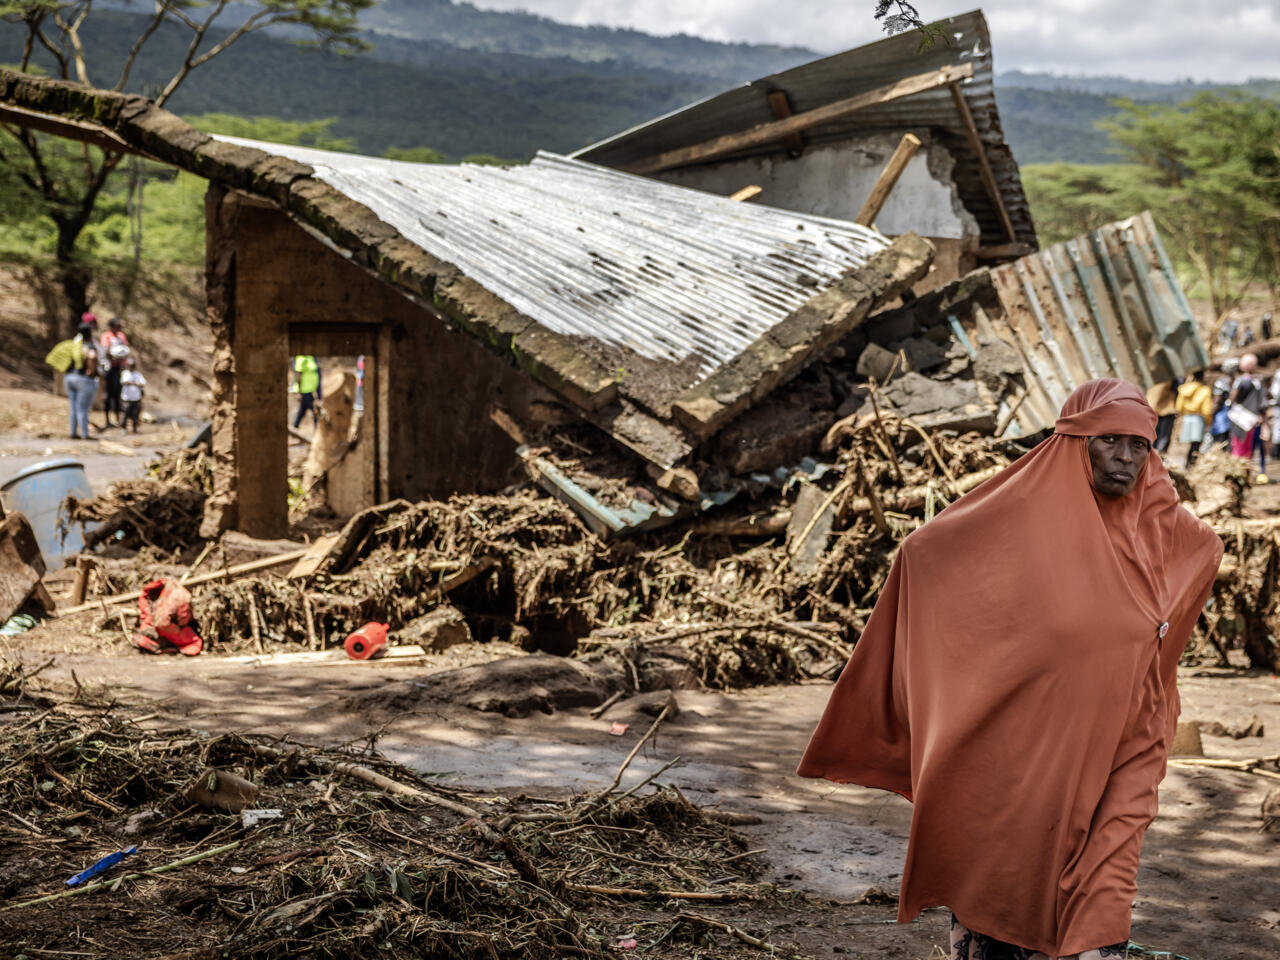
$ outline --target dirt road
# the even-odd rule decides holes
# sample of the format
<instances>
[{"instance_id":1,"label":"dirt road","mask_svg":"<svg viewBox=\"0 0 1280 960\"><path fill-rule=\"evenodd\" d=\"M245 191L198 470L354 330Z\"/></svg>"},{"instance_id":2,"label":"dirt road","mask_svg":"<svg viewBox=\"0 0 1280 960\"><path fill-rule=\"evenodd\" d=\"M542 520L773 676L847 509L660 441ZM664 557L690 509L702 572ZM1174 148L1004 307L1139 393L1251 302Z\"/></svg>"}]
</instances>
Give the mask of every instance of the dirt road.
<instances>
[{"instance_id":1,"label":"dirt road","mask_svg":"<svg viewBox=\"0 0 1280 960\"><path fill-rule=\"evenodd\" d=\"M312 742L375 740L380 751L415 768L480 789L550 796L604 786L651 720L622 703L598 720L579 710L515 719L468 710L430 697L430 676L459 662L457 653L425 665L269 666L231 663L217 658L148 658L122 648L94 653L77 652L75 636L60 630L58 639L6 640L0 651L29 660L57 655L53 676L106 685L121 698L158 713L157 727L187 724L213 731L260 731ZM777 939L799 945L816 956L931 957L946 944L947 912L933 909L909 926L895 925L893 905L848 905L876 888L895 893L909 824L910 804L885 793L798 779L791 772L827 696L827 685L813 684L726 693L679 691L680 713L665 724L627 772L623 787L638 782L678 756L682 760L661 777L702 803L759 815L764 823L741 828L766 853L776 882L844 904L777 920ZM1260 832L1259 805L1271 782L1236 772L1172 769L1161 790L1161 815L1147 835L1131 937L1142 946L1197 960L1270 960L1280 955L1280 836ZM1206 753L1224 758L1280 754L1280 679L1241 671L1189 670L1180 679L1185 719L1235 724L1258 716L1267 734L1239 739L1205 736ZM614 719L631 723L621 738L608 733Z\"/></svg>"}]
</instances>

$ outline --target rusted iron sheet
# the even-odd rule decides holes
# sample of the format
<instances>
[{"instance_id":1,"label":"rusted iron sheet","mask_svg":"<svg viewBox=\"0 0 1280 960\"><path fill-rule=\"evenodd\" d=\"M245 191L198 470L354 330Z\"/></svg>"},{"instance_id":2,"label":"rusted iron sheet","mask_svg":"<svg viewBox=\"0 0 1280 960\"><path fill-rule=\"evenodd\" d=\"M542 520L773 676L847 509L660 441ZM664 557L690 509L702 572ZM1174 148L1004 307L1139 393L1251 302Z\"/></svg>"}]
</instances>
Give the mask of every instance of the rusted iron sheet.
<instances>
[{"instance_id":1,"label":"rusted iron sheet","mask_svg":"<svg viewBox=\"0 0 1280 960\"><path fill-rule=\"evenodd\" d=\"M1032 433L1052 425L1065 398L1080 384L1099 377L1120 377L1145 388L1208 365L1208 354L1197 332L1193 314L1148 211L990 270L1002 310L994 316L983 312L976 318L979 336L997 337L1015 347L1023 363L1028 396L1005 401L1006 410L1021 399L1011 432Z\"/></svg>"}]
</instances>

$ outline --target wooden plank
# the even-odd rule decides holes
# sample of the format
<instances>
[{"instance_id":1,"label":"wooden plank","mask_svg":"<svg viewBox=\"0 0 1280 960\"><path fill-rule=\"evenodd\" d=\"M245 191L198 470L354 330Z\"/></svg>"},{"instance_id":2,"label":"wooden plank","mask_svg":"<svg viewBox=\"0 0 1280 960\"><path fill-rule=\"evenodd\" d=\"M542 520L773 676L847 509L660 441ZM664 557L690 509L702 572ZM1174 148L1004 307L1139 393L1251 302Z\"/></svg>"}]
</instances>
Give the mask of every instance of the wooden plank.
<instances>
[{"instance_id":1,"label":"wooden plank","mask_svg":"<svg viewBox=\"0 0 1280 960\"><path fill-rule=\"evenodd\" d=\"M308 651L262 655L244 655L217 657L218 662L236 664L250 664L258 666L267 666L283 664L313 664L336 663L362 664L424 658L428 653L422 646L414 644L386 646L384 653L379 657L368 660L352 660L341 647L320 651Z\"/></svg>"},{"instance_id":2,"label":"wooden plank","mask_svg":"<svg viewBox=\"0 0 1280 960\"><path fill-rule=\"evenodd\" d=\"M980 247L976 250L975 255L978 260L983 261L1017 259L1035 252L1035 248L1031 244L1018 242L1009 243Z\"/></svg>"},{"instance_id":3,"label":"wooden plank","mask_svg":"<svg viewBox=\"0 0 1280 960\"><path fill-rule=\"evenodd\" d=\"M864 109L942 87L973 77L973 64L963 64L912 76L836 102L783 119L761 124L743 131L718 137L690 146L664 152L628 165L623 168L632 173L646 174L707 160L750 147L773 142L833 120L840 119Z\"/></svg>"},{"instance_id":4,"label":"wooden plank","mask_svg":"<svg viewBox=\"0 0 1280 960\"><path fill-rule=\"evenodd\" d=\"M1007 239L1011 243L1016 242L1016 234L992 170L987 154L966 99L958 82L950 82L949 88L967 136L970 147L979 164L981 178L991 201L999 214L1000 220Z\"/></svg>"},{"instance_id":5,"label":"wooden plank","mask_svg":"<svg viewBox=\"0 0 1280 960\"><path fill-rule=\"evenodd\" d=\"M192 578L184 584L188 588L212 581L231 578L244 574L267 569L300 559L308 552L303 549L250 561ZM59 616L65 616L93 609L99 609L103 605L116 605L138 599L142 595L140 590L99 599L71 607L62 612Z\"/></svg>"},{"instance_id":6,"label":"wooden plank","mask_svg":"<svg viewBox=\"0 0 1280 960\"><path fill-rule=\"evenodd\" d=\"M339 541L341 537L341 532L333 532L318 537L310 546L286 576L289 580L313 575L328 558L334 547Z\"/></svg>"},{"instance_id":7,"label":"wooden plank","mask_svg":"<svg viewBox=\"0 0 1280 960\"><path fill-rule=\"evenodd\" d=\"M767 99L775 119L781 120L786 119L794 115L789 96L784 90L774 90L769 93ZM784 145L788 152L794 156L799 156L804 148L804 141L800 133L794 133L784 137Z\"/></svg>"},{"instance_id":8,"label":"wooden plank","mask_svg":"<svg viewBox=\"0 0 1280 960\"><path fill-rule=\"evenodd\" d=\"M921 140L913 134L908 133L903 136L894 152L882 171L856 218L855 222L864 226L871 226L879 214L892 191L910 161L921 146Z\"/></svg>"}]
</instances>

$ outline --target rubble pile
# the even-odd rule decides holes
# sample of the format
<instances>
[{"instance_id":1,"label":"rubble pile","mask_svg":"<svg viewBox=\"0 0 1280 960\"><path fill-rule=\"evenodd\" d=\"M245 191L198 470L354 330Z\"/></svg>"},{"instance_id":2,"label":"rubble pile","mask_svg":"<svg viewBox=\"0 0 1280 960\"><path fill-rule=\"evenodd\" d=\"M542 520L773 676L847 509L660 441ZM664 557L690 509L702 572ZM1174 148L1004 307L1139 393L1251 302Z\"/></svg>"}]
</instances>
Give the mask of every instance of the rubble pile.
<instances>
[{"instance_id":1,"label":"rubble pile","mask_svg":"<svg viewBox=\"0 0 1280 960\"><path fill-rule=\"evenodd\" d=\"M72 496L67 499L62 522L86 523L85 545L90 549L102 543L113 542L124 548L137 550L146 547L161 553L170 554L188 549L199 542L199 529L205 500L212 490L212 473L206 452L202 449L181 449L162 455L148 466L148 477L116 481L105 495L82 500Z\"/></svg>"},{"instance_id":2,"label":"rubble pile","mask_svg":"<svg viewBox=\"0 0 1280 960\"><path fill-rule=\"evenodd\" d=\"M923 430L907 418L874 412L851 414L833 425L821 442L823 461L753 480L727 505L657 530L605 541L592 533L569 507L529 485L503 496L471 496L416 503L397 501L364 511L348 523L317 569L303 577L259 576L206 584L195 595L200 631L211 653L333 647L365 622L380 621L406 636L446 598L460 610L476 639L517 642L527 648L617 662L637 691L671 686L673 670L686 683L722 688L832 676L848 656L902 537L946 504L1005 465L1018 449L971 434ZM545 449L563 470L588 481L602 472L600 455L585 456L578 441L566 435ZM616 471L600 481L618 501L645 495L645 476ZM103 611L99 627L115 631L122 613Z\"/></svg>"},{"instance_id":3,"label":"rubble pile","mask_svg":"<svg viewBox=\"0 0 1280 960\"><path fill-rule=\"evenodd\" d=\"M1250 666L1273 673L1280 672L1280 649L1274 637L1274 625L1280 618L1280 523L1262 497L1273 497L1273 487L1255 484L1257 475L1250 464L1216 450L1203 456L1185 473L1171 470L1187 508L1210 524L1223 540L1225 554L1209 601L1183 659L1194 664L1212 659L1225 666L1231 664L1231 651L1242 650Z\"/></svg>"},{"instance_id":4,"label":"rubble pile","mask_svg":"<svg viewBox=\"0 0 1280 960\"><path fill-rule=\"evenodd\" d=\"M912 530L1020 455L1029 443L923 426L896 411L890 392L872 379L852 411L808 444L814 454L797 468L741 477L725 505L689 511L667 526L603 540L569 506L529 484L499 496L458 496L445 501L397 501L364 511L345 526L336 548L306 577L257 576L204 584L195 600L202 634L211 653L333 648L370 620L389 624L393 635L412 637L449 602L463 636L507 642L617 668L634 692L686 685L731 688L833 676L850 653L901 540ZM1188 471L1171 471L1188 508L1215 526L1226 544L1227 557L1187 658L1226 660L1239 649L1255 667L1274 670L1280 656L1268 626L1280 612L1280 567L1273 521L1248 517L1271 508L1248 506L1264 491L1246 464L1213 450ZM155 464L148 479L117 485L107 497L74 505L82 514L105 517L95 536L145 548L153 540L173 550L197 548L198 504L208 488L208 470L201 453L186 451ZM547 428L531 445L533 453L601 501L620 507L655 497L654 477L628 456L599 447L599 435L564 425ZM99 618L102 629L129 628L135 614L112 611Z\"/></svg>"},{"instance_id":5,"label":"rubble pile","mask_svg":"<svg viewBox=\"0 0 1280 960\"><path fill-rule=\"evenodd\" d=\"M723 905L791 901L796 895L757 882L759 865L745 841L725 824L732 816L702 809L668 786L641 797L614 787L561 801L476 794L452 789L368 752L301 746L260 737L144 729L107 702L61 699L39 690L14 665L0 660L0 704L9 717L0 750L0 806L0 931L20 955L46 955L74 947L80 956L287 957L435 956L461 958L605 957L639 936L656 957L688 956L696 948L730 958L778 948L713 916ZM66 882L107 858L100 873L72 886Z\"/></svg>"}]
</instances>

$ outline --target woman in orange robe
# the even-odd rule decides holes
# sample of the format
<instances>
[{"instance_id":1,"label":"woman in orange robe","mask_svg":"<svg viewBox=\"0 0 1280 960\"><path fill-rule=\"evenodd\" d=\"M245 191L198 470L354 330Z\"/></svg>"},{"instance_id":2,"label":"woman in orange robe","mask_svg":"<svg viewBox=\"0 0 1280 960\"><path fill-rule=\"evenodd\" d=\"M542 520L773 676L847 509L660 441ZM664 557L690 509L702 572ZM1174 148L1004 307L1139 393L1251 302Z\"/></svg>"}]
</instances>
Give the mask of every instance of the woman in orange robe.
<instances>
[{"instance_id":1,"label":"woman in orange robe","mask_svg":"<svg viewBox=\"0 0 1280 960\"><path fill-rule=\"evenodd\" d=\"M914 802L898 919L908 923L926 906L947 906L953 911L952 957L1094 958L1125 955L1142 838L1157 810L1157 792L1179 711L1176 665L1208 595L1223 551L1212 529L1181 507L1160 457L1149 456L1157 417L1138 388L1117 379L1085 383L1068 398L1052 437L907 537L800 765L798 774L895 791Z\"/></svg>"}]
</instances>

